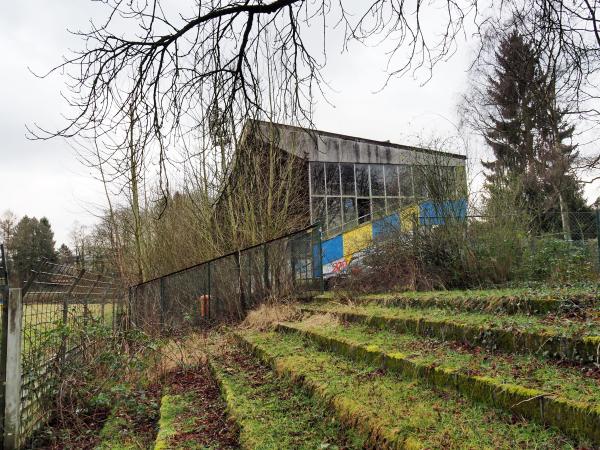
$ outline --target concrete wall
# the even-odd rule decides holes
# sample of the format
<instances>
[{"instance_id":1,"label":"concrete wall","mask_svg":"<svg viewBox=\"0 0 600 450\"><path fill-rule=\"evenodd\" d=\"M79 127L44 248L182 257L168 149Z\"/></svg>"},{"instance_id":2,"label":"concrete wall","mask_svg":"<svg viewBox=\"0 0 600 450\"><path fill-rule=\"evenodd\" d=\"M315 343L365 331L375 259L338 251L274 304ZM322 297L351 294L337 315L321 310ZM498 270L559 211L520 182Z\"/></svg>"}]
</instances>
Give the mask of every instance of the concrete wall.
<instances>
[{"instance_id":1,"label":"concrete wall","mask_svg":"<svg viewBox=\"0 0 600 450\"><path fill-rule=\"evenodd\" d=\"M284 125L277 125L272 127L267 123L261 122L261 129L265 136L273 136L278 142L278 147L310 161L333 162L343 162L385 164L427 165L433 163L451 166L459 165L464 167L466 158L462 156L384 142L347 136L326 132L313 132L301 128Z\"/></svg>"}]
</instances>

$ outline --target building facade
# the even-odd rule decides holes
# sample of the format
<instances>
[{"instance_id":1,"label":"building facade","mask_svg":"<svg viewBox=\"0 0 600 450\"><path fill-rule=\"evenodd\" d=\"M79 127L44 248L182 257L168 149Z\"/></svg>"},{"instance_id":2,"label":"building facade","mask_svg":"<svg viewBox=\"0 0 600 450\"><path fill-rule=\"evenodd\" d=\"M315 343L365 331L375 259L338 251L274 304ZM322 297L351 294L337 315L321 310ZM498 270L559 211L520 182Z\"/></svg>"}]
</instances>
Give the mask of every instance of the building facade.
<instances>
[{"instance_id":1,"label":"building facade","mask_svg":"<svg viewBox=\"0 0 600 450\"><path fill-rule=\"evenodd\" d=\"M304 160L308 171L306 193L310 223L321 223L327 236L332 236L357 227L362 224L402 211L413 210L417 207L432 215L432 197L443 197L443 201L461 201L461 205L466 202L465 195L466 178L465 169L466 157L462 155L343 135L334 133L258 121L258 130L271 142L275 141L278 148ZM443 193L434 193L435 187L445 183L452 187Z\"/></svg>"}]
</instances>

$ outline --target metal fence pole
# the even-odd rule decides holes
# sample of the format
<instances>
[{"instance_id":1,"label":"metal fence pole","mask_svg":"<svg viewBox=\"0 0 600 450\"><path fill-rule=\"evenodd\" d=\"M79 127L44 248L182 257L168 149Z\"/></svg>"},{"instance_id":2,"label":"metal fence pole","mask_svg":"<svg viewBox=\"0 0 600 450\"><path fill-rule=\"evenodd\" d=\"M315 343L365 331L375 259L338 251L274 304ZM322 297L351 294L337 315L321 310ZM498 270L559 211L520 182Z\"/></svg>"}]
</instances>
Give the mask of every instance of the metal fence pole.
<instances>
[{"instance_id":1,"label":"metal fence pole","mask_svg":"<svg viewBox=\"0 0 600 450\"><path fill-rule=\"evenodd\" d=\"M22 326L22 314L23 310L21 289L14 288L9 290L8 306L7 348L6 361L5 404L4 431L3 441L4 445L4 450L14 450L18 448L19 444L20 423L21 415L21 396L22 374L21 352Z\"/></svg>"},{"instance_id":2,"label":"metal fence pole","mask_svg":"<svg viewBox=\"0 0 600 450\"><path fill-rule=\"evenodd\" d=\"M8 334L8 302L9 290L8 285L0 286L0 302L1 306L0 325L0 436L3 436L4 424L6 385L6 370L7 352L8 344L7 340ZM2 446L0 443L0 449Z\"/></svg>"},{"instance_id":3,"label":"metal fence pole","mask_svg":"<svg viewBox=\"0 0 600 450\"><path fill-rule=\"evenodd\" d=\"M596 208L596 244L598 247L598 270L600 270L600 209Z\"/></svg>"},{"instance_id":4,"label":"metal fence pole","mask_svg":"<svg viewBox=\"0 0 600 450\"><path fill-rule=\"evenodd\" d=\"M239 296L242 312L244 312L248 309L248 305L246 304L246 300L244 290L241 261L241 252L238 250L235 254L235 258L236 266L238 273L238 282Z\"/></svg>"},{"instance_id":5,"label":"metal fence pole","mask_svg":"<svg viewBox=\"0 0 600 450\"><path fill-rule=\"evenodd\" d=\"M266 244L263 244L264 269L263 277L263 281L265 289L265 291L269 289L269 266L268 249Z\"/></svg>"},{"instance_id":6,"label":"metal fence pole","mask_svg":"<svg viewBox=\"0 0 600 450\"><path fill-rule=\"evenodd\" d=\"M323 247L322 242L323 230L320 225L317 231L318 233L318 250L319 262L318 260L319 269L318 273L320 274L320 290L322 294L325 290L325 280L324 276L323 257Z\"/></svg>"},{"instance_id":7,"label":"metal fence pole","mask_svg":"<svg viewBox=\"0 0 600 450\"><path fill-rule=\"evenodd\" d=\"M165 287L164 278L160 278L159 283L159 296L160 318L160 328L161 334L164 330L165 318Z\"/></svg>"},{"instance_id":8,"label":"metal fence pole","mask_svg":"<svg viewBox=\"0 0 600 450\"><path fill-rule=\"evenodd\" d=\"M211 263L210 260L207 264L207 269L208 299L208 306L207 317L210 321L211 318L212 312L212 307L213 301L211 287Z\"/></svg>"}]
</instances>

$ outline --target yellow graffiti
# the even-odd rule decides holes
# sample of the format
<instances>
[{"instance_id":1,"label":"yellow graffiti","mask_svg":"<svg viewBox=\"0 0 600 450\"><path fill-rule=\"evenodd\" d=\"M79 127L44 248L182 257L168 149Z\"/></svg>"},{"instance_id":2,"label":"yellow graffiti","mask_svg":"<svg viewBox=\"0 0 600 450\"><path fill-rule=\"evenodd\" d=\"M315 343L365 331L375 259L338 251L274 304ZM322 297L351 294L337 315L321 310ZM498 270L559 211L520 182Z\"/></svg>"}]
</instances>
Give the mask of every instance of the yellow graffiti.
<instances>
[{"instance_id":1,"label":"yellow graffiti","mask_svg":"<svg viewBox=\"0 0 600 450\"><path fill-rule=\"evenodd\" d=\"M400 216L401 228L402 232L409 232L413 230L414 225L418 219L419 213L419 205L412 205L405 208L400 212Z\"/></svg>"},{"instance_id":2,"label":"yellow graffiti","mask_svg":"<svg viewBox=\"0 0 600 450\"><path fill-rule=\"evenodd\" d=\"M368 247L372 241L372 223L368 223L364 225L343 234L343 241L344 257L349 263L354 254Z\"/></svg>"}]
</instances>

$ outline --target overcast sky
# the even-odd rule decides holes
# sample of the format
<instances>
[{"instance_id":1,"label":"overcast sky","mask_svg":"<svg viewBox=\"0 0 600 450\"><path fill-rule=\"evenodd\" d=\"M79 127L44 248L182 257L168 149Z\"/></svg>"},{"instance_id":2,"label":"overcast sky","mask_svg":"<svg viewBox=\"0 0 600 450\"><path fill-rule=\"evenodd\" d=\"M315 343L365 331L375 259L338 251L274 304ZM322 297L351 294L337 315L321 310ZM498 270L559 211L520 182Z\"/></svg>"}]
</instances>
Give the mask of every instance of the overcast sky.
<instances>
[{"instance_id":1,"label":"overcast sky","mask_svg":"<svg viewBox=\"0 0 600 450\"><path fill-rule=\"evenodd\" d=\"M66 112L60 94L63 80L59 77L36 79L27 68L41 72L57 63L69 48L78 48L77 41L66 29L86 28L87 21L104 9L101 2L78 0L20 0L0 2L0 72L2 76L0 86L0 132L2 139L0 150L0 214L8 208L18 215L46 216L54 228L57 244L70 243L69 234L75 222L93 224L95 215L104 202L101 186L92 177L89 170L78 162L76 152L64 141L27 141L25 125L37 122L47 127L60 123L60 114ZM350 54L341 55L333 50L329 55L326 76L334 90L328 95L333 107L322 101L318 103L314 122L319 129L368 138L403 143L414 143L414 136L418 134L445 136L456 133L453 124L457 124L456 104L466 87L467 71L473 52L472 44L464 43L450 61L438 66L429 82L422 86L423 79L415 80L409 77L393 80L382 92L377 92L384 80L385 56L381 50L354 45ZM480 159L484 149L475 149L468 155L475 160ZM338 42L334 48L342 47Z\"/></svg>"}]
</instances>

